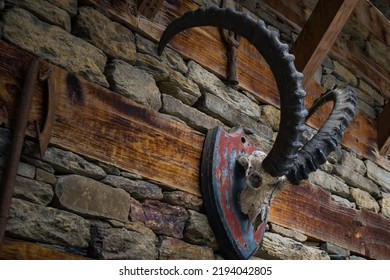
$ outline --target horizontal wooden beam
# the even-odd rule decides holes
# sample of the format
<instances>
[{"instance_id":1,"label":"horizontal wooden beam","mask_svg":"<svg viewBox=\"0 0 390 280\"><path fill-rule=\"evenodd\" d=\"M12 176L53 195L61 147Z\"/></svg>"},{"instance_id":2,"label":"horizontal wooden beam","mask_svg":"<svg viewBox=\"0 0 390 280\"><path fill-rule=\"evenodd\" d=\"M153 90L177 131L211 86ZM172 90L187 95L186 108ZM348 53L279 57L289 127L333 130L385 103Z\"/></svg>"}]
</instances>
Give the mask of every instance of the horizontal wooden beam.
<instances>
[{"instance_id":1,"label":"horizontal wooden beam","mask_svg":"<svg viewBox=\"0 0 390 280\"><path fill-rule=\"evenodd\" d=\"M356 5L359 0L319 0L316 6L292 47L290 51L296 58L295 63L297 70L303 73L304 77L302 83L305 90L311 81L315 73L328 53Z\"/></svg>"},{"instance_id":2,"label":"horizontal wooden beam","mask_svg":"<svg viewBox=\"0 0 390 280\"><path fill-rule=\"evenodd\" d=\"M378 119L378 144L379 150L381 155L386 156L390 156L390 103L388 103L384 108L384 109Z\"/></svg>"},{"instance_id":3,"label":"horizontal wooden beam","mask_svg":"<svg viewBox=\"0 0 390 280\"><path fill-rule=\"evenodd\" d=\"M87 158L108 163L121 169L141 175L147 179L158 182L168 187L200 195L199 182L199 168L204 139L202 135L182 124L165 117L158 113L135 103L124 97L69 73L53 65L52 73L58 85L59 104L54 121L51 144L81 155ZM329 194L307 183L300 186L289 186L275 201L271 209L270 221L304 233L315 238L330 242L368 257L381 259L390 257L390 220L378 214L346 208L332 202ZM10 123L15 116L15 108L19 100L19 92L28 62L33 56L0 40L0 102L10 119L5 122ZM29 118L28 133L30 137L37 138L33 121L41 119L43 87L39 84L35 87L33 105Z\"/></svg>"},{"instance_id":4,"label":"horizontal wooden beam","mask_svg":"<svg viewBox=\"0 0 390 280\"><path fill-rule=\"evenodd\" d=\"M21 241L22 240L5 239L3 243L3 247L0 251L0 260L86 260L87 258L77 255L57 250L37 244L31 242Z\"/></svg>"}]
</instances>

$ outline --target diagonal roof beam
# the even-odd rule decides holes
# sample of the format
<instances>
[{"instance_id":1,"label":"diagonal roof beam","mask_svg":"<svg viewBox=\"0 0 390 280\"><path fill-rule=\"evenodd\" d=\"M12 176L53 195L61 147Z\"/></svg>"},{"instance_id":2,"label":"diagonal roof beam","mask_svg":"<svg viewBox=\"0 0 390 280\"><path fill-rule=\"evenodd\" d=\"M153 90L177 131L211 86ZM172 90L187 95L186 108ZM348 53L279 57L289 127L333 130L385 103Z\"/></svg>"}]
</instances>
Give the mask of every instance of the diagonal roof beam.
<instances>
[{"instance_id":1,"label":"diagonal roof beam","mask_svg":"<svg viewBox=\"0 0 390 280\"><path fill-rule=\"evenodd\" d=\"M303 81L303 86L306 90L315 72L322 62L335 41L356 5L359 0L319 0L310 17L300 33L290 51L296 58L295 64L298 71L302 72L304 76Z\"/></svg>"}]
</instances>

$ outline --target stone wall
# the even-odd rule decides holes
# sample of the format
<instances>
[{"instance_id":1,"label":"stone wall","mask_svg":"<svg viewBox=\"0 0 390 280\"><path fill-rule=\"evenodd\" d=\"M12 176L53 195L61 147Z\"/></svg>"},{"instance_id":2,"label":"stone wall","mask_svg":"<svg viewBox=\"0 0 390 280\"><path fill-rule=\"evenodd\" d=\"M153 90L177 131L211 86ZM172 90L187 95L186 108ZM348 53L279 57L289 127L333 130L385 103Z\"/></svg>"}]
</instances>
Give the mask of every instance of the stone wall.
<instances>
[{"instance_id":1,"label":"stone wall","mask_svg":"<svg viewBox=\"0 0 390 280\"><path fill-rule=\"evenodd\" d=\"M219 246L204 214L201 198L182 191L174 191L167 186L158 185L139 176L99 162L92 162L73 153L50 146L42 159L39 155L36 143L26 140L19 169L6 237L36 242L96 259L219 259ZM107 17L93 8L79 5L76 0L25 1L8 0L0 2L1 19L0 32L2 39L98 84L185 124L204 135L209 128L220 125L226 128L242 125L254 144L259 143L269 148L278 130L279 110L266 104L258 104L250 94L226 85L217 77L192 60L185 61L176 53L168 48L161 57L157 55L155 44ZM328 157L321 169L310 176L310 181L330 192L334 201L350 208L359 209L365 208L390 219L390 172L379 167L374 163L340 147ZM253 258L280 259L360 259L354 253L325 241L312 240L309 236L269 223L261 249ZM357 78L342 64L327 57L315 79L328 89L347 83L357 89L359 101L358 108L374 119L385 103L385 99L363 80ZM277 20L275 16L260 9L260 15L273 30L278 30L282 40L291 43L296 36L294 32ZM9 143L9 129L0 128L0 164L4 165ZM308 138L314 131L308 130Z\"/></svg>"}]
</instances>

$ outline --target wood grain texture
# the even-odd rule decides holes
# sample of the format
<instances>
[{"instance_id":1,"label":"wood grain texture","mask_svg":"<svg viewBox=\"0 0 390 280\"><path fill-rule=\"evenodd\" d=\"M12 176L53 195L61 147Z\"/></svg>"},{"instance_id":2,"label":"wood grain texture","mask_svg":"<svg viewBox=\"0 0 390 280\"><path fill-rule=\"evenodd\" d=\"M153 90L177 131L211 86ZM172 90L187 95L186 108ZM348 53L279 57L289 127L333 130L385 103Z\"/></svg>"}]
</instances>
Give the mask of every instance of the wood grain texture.
<instances>
[{"instance_id":1,"label":"wood grain texture","mask_svg":"<svg viewBox=\"0 0 390 280\"><path fill-rule=\"evenodd\" d=\"M290 51L296 58L295 63L297 70L303 73L304 76L302 82L303 87L305 90L319 67L334 43L356 5L359 0L320 0L311 14L293 45Z\"/></svg>"},{"instance_id":2,"label":"wood grain texture","mask_svg":"<svg viewBox=\"0 0 390 280\"><path fill-rule=\"evenodd\" d=\"M204 137L188 127L164 117L157 113L99 86L92 84L57 67L53 66L59 86L60 103L55 116L51 144L78 154L84 157L108 163L129 172L133 172L171 188L200 195L199 182L200 157L203 149ZM331 202L330 195L308 184L297 187L290 187L279 195L273 204L270 221L304 233L320 240L329 241L344 248L360 253L372 258L390 258L390 220L374 213L345 208ZM8 116L15 117L15 107L19 99L19 91L23 81L23 74L32 55L0 40L1 53L0 58L0 102L7 111ZM34 120L41 120L43 86L38 83L34 91L33 108L29 116L28 135L33 138L37 137L34 127ZM356 227L355 223L362 226Z\"/></svg>"},{"instance_id":3,"label":"wood grain texture","mask_svg":"<svg viewBox=\"0 0 390 280\"><path fill-rule=\"evenodd\" d=\"M5 239L4 241L2 250L0 252L0 260L87 260L87 258L77 255L57 250L37 244L29 242L9 239Z\"/></svg>"},{"instance_id":4,"label":"wood grain texture","mask_svg":"<svg viewBox=\"0 0 390 280\"><path fill-rule=\"evenodd\" d=\"M378 143L380 154L386 156L390 156L390 120L390 103L388 103L381 114L378 119L378 128L377 126L378 134Z\"/></svg>"}]
</instances>

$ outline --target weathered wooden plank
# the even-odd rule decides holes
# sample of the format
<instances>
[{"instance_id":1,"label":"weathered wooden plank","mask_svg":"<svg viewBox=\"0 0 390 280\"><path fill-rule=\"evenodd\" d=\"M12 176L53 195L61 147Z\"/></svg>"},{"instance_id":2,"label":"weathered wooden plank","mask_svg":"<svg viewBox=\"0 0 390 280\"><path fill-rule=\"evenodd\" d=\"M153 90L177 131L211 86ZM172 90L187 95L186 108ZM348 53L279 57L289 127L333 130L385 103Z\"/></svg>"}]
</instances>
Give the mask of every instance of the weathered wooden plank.
<instances>
[{"instance_id":1,"label":"weathered wooden plank","mask_svg":"<svg viewBox=\"0 0 390 280\"><path fill-rule=\"evenodd\" d=\"M378 142L379 150L381 155L389 155L390 157L390 121L389 123L390 117L390 103L388 103L381 114L378 119L378 128L377 126L378 134Z\"/></svg>"},{"instance_id":2,"label":"weathered wooden plank","mask_svg":"<svg viewBox=\"0 0 390 280\"><path fill-rule=\"evenodd\" d=\"M341 206L331 200L330 195L326 192L318 187L313 186L308 183L303 183L298 186L290 186L275 198L273 206L271 207L270 220L280 225L290 228L294 228L303 233L323 240L326 234L326 241L333 243L357 253L377 259L390 259L390 245L388 244L390 237L390 226L389 219L367 210L363 210L359 211Z\"/></svg>"},{"instance_id":3,"label":"weathered wooden plank","mask_svg":"<svg viewBox=\"0 0 390 280\"><path fill-rule=\"evenodd\" d=\"M83 156L112 164L122 169L131 171L171 187L185 190L191 193L199 194L198 183L199 164L201 156L201 148L204 140L202 136L186 126L154 112L123 97L97 85L90 83L62 70L52 72L58 85L59 104L53 125L52 137L50 143L83 155ZM13 59L28 62L32 56L1 41L0 85L1 91L0 103L4 104L9 116L15 116L15 107L21 82L23 78L25 66L19 63L14 63ZM38 87L35 93L26 135L36 138L34 120L41 121L42 109L42 90Z\"/></svg>"},{"instance_id":4,"label":"weathered wooden plank","mask_svg":"<svg viewBox=\"0 0 390 280\"><path fill-rule=\"evenodd\" d=\"M306 89L312 78L326 56L349 17L354 8L359 0L319 0L309 19L304 26L295 42L291 48L290 52L296 56L295 64L298 71L302 72L304 76L302 82L304 90Z\"/></svg>"},{"instance_id":5,"label":"weathered wooden plank","mask_svg":"<svg viewBox=\"0 0 390 280\"><path fill-rule=\"evenodd\" d=\"M5 239L4 241L2 250L0 252L0 259L3 260L87 260L87 258L69 253L57 250L33 243L19 240Z\"/></svg>"},{"instance_id":6,"label":"weathered wooden plank","mask_svg":"<svg viewBox=\"0 0 390 280\"><path fill-rule=\"evenodd\" d=\"M147 179L156 181L174 189L178 189L199 195L199 173L200 157L203 147L204 137L183 125L135 103L106 89L88 82L54 66L53 67L59 87L60 103L55 118L51 143L62 148L92 159L108 163L124 170L142 175ZM306 184L300 187L290 187L273 203L271 221L305 233L315 238L327 241L373 258L390 258L390 220L373 213L344 208L331 203L330 195L319 191L312 186ZM0 102L6 110L9 117L16 117L14 108L18 102L19 91L26 66L32 55L1 41L0 46L3 51L0 54ZM41 119L43 85L37 85L33 102L33 109L29 117L28 133L31 137L36 138L33 122ZM358 231L350 226L358 223L365 226ZM366 243L360 246L362 240ZM350 234L356 232L360 234Z\"/></svg>"}]
</instances>

